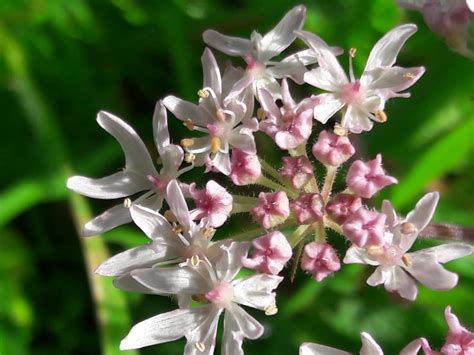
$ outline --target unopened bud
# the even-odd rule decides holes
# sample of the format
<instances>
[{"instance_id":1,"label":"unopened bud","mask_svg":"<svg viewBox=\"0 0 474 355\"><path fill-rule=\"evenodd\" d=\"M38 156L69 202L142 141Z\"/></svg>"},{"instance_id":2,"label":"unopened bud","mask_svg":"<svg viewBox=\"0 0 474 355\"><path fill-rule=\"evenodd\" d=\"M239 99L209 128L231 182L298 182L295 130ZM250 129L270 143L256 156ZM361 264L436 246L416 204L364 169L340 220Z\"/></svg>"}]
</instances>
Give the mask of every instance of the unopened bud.
<instances>
[{"instance_id":1,"label":"unopened bud","mask_svg":"<svg viewBox=\"0 0 474 355\"><path fill-rule=\"evenodd\" d=\"M199 97L204 98L208 98L210 94L208 90L203 89L199 89L197 93Z\"/></svg>"}]
</instances>

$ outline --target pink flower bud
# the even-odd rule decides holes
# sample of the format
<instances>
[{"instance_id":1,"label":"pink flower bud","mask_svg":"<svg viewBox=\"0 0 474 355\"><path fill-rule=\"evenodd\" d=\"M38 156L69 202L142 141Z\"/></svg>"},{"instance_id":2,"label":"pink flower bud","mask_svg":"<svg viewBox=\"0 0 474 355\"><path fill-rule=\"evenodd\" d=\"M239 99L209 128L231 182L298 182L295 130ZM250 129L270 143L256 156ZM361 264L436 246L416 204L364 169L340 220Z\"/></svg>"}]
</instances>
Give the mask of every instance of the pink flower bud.
<instances>
[{"instance_id":1,"label":"pink flower bud","mask_svg":"<svg viewBox=\"0 0 474 355\"><path fill-rule=\"evenodd\" d=\"M370 198L384 187L399 182L396 178L387 175L382 167L382 157L378 153L375 159L367 162L365 162L358 160L352 163L346 176L346 181L347 185L353 192L362 197L366 198Z\"/></svg>"},{"instance_id":2,"label":"pink flower bud","mask_svg":"<svg viewBox=\"0 0 474 355\"><path fill-rule=\"evenodd\" d=\"M474 350L474 334L461 325L457 317L451 312L451 308L449 305L445 310L445 318L449 328L446 338L446 342L441 349L441 353L450 355L453 354L472 354Z\"/></svg>"},{"instance_id":3,"label":"pink flower bud","mask_svg":"<svg viewBox=\"0 0 474 355\"><path fill-rule=\"evenodd\" d=\"M279 224L286 220L289 215L289 201L287 195L283 192L279 191L281 192L269 193L260 192L258 199L259 199L257 207L253 208L251 212L254 218L265 228L270 228Z\"/></svg>"},{"instance_id":4,"label":"pink flower bud","mask_svg":"<svg viewBox=\"0 0 474 355\"><path fill-rule=\"evenodd\" d=\"M311 273L314 279L319 282L332 273L338 271L340 268L340 261L335 251L331 245L324 243L311 242L305 246L303 256L301 262L301 269L310 273Z\"/></svg>"},{"instance_id":5,"label":"pink flower bud","mask_svg":"<svg viewBox=\"0 0 474 355\"><path fill-rule=\"evenodd\" d=\"M252 242L253 250L251 258L246 257L242 257L241 262L244 267L254 269L260 272L276 275L282 270L292 255L292 249L285 236L280 231L274 231L258 238Z\"/></svg>"},{"instance_id":6,"label":"pink flower bud","mask_svg":"<svg viewBox=\"0 0 474 355\"><path fill-rule=\"evenodd\" d=\"M375 211L370 211L362 207L349 217L343 225L343 231L347 238L354 244L359 247L364 247L372 245L382 245L383 243L384 231L386 216Z\"/></svg>"},{"instance_id":7,"label":"pink flower bud","mask_svg":"<svg viewBox=\"0 0 474 355\"><path fill-rule=\"evenodd\" d=\"M287 179L291 182L292 186L299 189L306 185L313 176L313 168L309 160L304 156L299 156L295 157L282 157L283 166L280 170L280 175Z\"/></svg>"},{"instance_id":8,"label":"pink flower bud","mask_svg":"<svg viewBox=\"0 0 474 355\"><path fill-rule=\"evenodd\" d=\"M194 200L196 208L189 212L192 219L200 219L209 226L214 227L219 227L224 223L232 210L233 197L224 188L211 179L206 185L206 188L202 190L196 190L195 183L192 183L189 188L190 194Z\"/></svg>"},{"instance_id":9,"label":"pink flower bud","mask_svg":"<svg viewBox=\"0 0 474 355\"><path fill-rule=\"evenodd\" d=\"M307 193L301 192L298 197L290 203L290 207L292 211L295 215L296 219L299 224L308 224L319 221L321 220L324 214L324 203L323 199L321 195L317 193Z\"/></svg>"},{"instance_id":10,"label":"pink flower bud","mask_svg":"<svg viewBox=\"0 0 474 355\"><path fill-rule=\"evenodd\" d=\"M257 155L247 153L235 148L232 149L231 162L231 172L230 177L235 185L241 186L255 183L261 175L261 166L259 161Z\"/></svg>"},{"instance_id":11,"label":"pink flower bud","mask_svg":"<svg viewBox=\"0 0 474 355\"><path fill-rule=\"evenodd\" d=\"M326 207L326 211L331 218L337 223L341 224L345 222L349 216L356 212L362 205L362 201L361 198L355 195L343 193L340 193L331 198Z\"/></svg>"},{"instance_id":12,"label":"pink flower bud","mask_svg":"<svg viewBox=\"0 0 474 355\"><path fill-rule=\"evenodd\" d=\"M346 161L355 153L355 149L347 136L341 136L325 131L321 131L318 138L317 142L313 145L312 150L314 157L324 164L334 166L338 166Z\"/></svg>"}]
</instances>

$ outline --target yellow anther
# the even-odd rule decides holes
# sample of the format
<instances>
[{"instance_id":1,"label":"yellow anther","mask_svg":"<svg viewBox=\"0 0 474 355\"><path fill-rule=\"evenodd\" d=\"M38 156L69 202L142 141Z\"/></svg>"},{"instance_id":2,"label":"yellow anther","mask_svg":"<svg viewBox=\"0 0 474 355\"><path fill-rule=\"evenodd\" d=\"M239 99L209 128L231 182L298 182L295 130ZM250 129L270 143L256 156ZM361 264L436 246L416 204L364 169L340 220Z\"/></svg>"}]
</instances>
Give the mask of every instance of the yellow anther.
<instances>
[{"instance_id":1,"label":"yellow anther","mask_svg":"<svg viewBox=\"0 0 474 355\"><path fill-rule=\"evenodd\" d=\"M123 202L124 207L126 208L130 208L132 206L132 202L130 198L125 198Z\"/></svg>"},{"instance_id":2,"label":"yellow anther","mask_svg":"<svg viewBox=\"0 0 474 355\"><path fill-rule=\"evenodd\" d=\"M402 260L404 264L408 267L410 267L412 264L410 256L408 254L404 254L402 257Z\"/></svg>"},{"instance_id":3,"label":"yellow anther","mask_svg":"<svg viewBox=\"0 0 474 355\"><path fill-rule=\"evenodd\" d=\"M216 117L218 121L223 122L225 121L226 115L225 117L225 113L222 109L218 109L216 112Z\"/></svg>"},{"instance_id":4,"label":"yellow anther","mask_svg":"<svg viewBox=\"0 0 474 355\"><path fill-rule=\"evenodd\" d=\"M406 79L409 80L413 80L415 79L415 75L413 73L409 72L407 73L406 73L402 76Z\"/></svg>"},{"instance_id":5,"label":"yellow anther","mask_svg":"<svg viewBox=\"0 0 474 355\"><path fill-rule=\"evenodd\" d=\"M401 225L400 230L402 234L410 234L416 231L416 227L413 223L407 222L406 222Z\"/></svg>"},{"instance_id":6,"label":"yellow anther","mask_svg":"<svg viewBox=\"0 0 474 355\"><path fill-rule=\"evenodd\" d=\"M378 111L377 113L376 111L376 116L379 121L379 122L383 123L387 121L387 116L385 112L383 111Z\"/></svg>"},{"instance_id":7,"label":"yellow anther","mask_svg":"<svg viewBox=\"0 0 474 355\"><path fill-rule=\"evenodd\" d=\"M266 118L266 114L264 109L260 107L257 111L257 118L260 120L264 120Z\"/></svg>"},{"instance_id":8,"label":"yellow anther","mask_svg":"<svg viewBox=\"0 0 474 355\"><path fill-rule=\"evenodd\" d=\"M355 57L357 50L356 48L350 48L349 53L349 55L353 58Z\"/></svg>"},{"instance_id":9,"label":"yellow anther","mask_svg":"<svg viewBox=\"0 0 474 355\"><path fill-rule=\"evenodd\" d=\"M191 265L195 267L199 265L200 260L198 256L197 255L193 255L190 260L191 261Z\"/></svg>"},{"instance_id":10,"label":"yellow anther","mask_svg":"<svg viewBox=\"0 0 474 355\"><path fill-rule=\"evenodd\" d=\"M192 120L190 119L186 119L183 123L183 125L191 131L194 130L194 124Z\"/></svg>"},{"instance_id":11,"label":"yellow anther","mask_svg":"<svg viewBox=\"0 0 474 355\"><path fill-rule=\"evenodd\" d=\"M184 159L187 163L193 163L196 158L195 154L191 153L186 153Z\"/></svg>"},{"instance_id":12,"label":"yellow anther","mask_svg":"<svg viewBox=\"0 0 474 355\"><path fill-rule=\"evenodd\" d=\"M347 134L347 130L338 123L336 123L333 131L336 135L341 136L346 136Z\"/></svg>"},{"instance_id":13,"label":"yellow anther","mask_svg":"<svg viewBox=\"0 0 474 355\"><path fill-rule=\"evenodd\" d=\"M185 138L183 139L182 139L180 143L182 145L180 146L186 147L184 148L190 147L194 144L194 140L191 138Z\"/></svg>"},{"instance_id":14,"label":"yellow anther","mask_svg":"<svg viewBox=\"0 0 474 355\"><path fill-rule=\"evenodd\" d=\"M204 352L206 348L205 345L201 342L197 342L195 345L197 349L201 352Z\"/></svg>"},{"instance_id":15,"label":"yellow anther","mask_svg":"<svg viewBox=\"0 0 474 355\"><path fill-rule=\"evenodd\" d=\"M213 137L211 140L210 146L211 150L212 153L216 153L218 150L220 146L220 139L217 137Z\"/></svg>"},{"instance_id":16,"label":"yellow anther","mask_svg":"<svg viewBox=\"0 0 474 355\"><path fill-rule=\"evenodd\" d=\"M192 300L199 302L204 302L202 303L208 302L208 301L204 294L195 294L191 296Z\"/></svg>"},{"instance_id":17,"label":"yellow anther","mask_svg":"<svg viewBox=\"0 0 474 355\"><path fill-rule=\"evenodd\" d=\"M199 97L204 98L208 98L210 95L209 91L204 89L199 89L197 93Z\"/></svg>"},{"instance_id":18,"label":"yellow anther","mask_svg":"<svg viewBox=\"0 0 474 355\"><path fill-rule=\"evenodd\" d=\"M367 249L369 255L373 257L375 257L379 256L383 254L383 251L381 247L379 246L373 246L375 245L371 246Z\"/></svg>"},{"instance_id":19,"label":"yellow anther","mask_svg":"<svg viewBox=\"0 0 474 355\"><path fill-rule=\"evenodd\" d=\"M162 161L161 157L157 157L156 160L156 164L158 165L162 165Z\"/></svg>"},{"instance_id":20,"label":"yellow anther","mask_svg":"<svg viewBox=\"0 0 474 355\"><path fill-rule=\"evenodd\" d=\"M264 308L265 314L265 315L270 316L272 316L278 313L278 309L275 303Z\"/></svg>"},{"instance_id":21,"label":"yellow anther","mask_svg":"<svg viewBox=\"0 0 474 355\"><path fill-rule=\"evenodd\" d=\"M176 235L180 234L183 230L183 227L181 225L177 224L173 226L172 231L175 235Z\"/></svg>"},{"instance_id":22,"label":"yellow anther","mask_svg":"<svg viewBox=\"0 0 474 355\"><path fill-rule=\"evenodd\" d=\"M170 222L176 222L177 220L175 216L171 210L166 210L164 213L164 217Z\"/></svg>"},{"instance_id":23,"label":"yellow anther","mask_svg":"<svg viewBox=\"0 0 474 355\"><path fill-rule=\"evenodd\" d=\"M201 233L204 237L209 238L209 239L213 237L216 231L214 228L210 227L205 227L201 229Z\"/></svg>"}]
</instances>

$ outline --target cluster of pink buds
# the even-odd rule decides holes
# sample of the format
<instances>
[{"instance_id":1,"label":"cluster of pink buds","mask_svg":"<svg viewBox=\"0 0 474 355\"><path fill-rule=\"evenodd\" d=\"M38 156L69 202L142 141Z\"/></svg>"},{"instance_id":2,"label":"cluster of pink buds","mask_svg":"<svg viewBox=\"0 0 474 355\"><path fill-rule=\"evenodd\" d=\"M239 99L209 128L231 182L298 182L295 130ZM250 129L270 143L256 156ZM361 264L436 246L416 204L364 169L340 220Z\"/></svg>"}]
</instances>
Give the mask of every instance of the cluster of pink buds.
<instances>
[{"instance_id":1,"label":"cluster of pink buds","mask_svg":"<svg viewBox=\"0 0 474 355\"><path fill-rule=\"evenodd\" d=\"M417 297L417 281L434 290L444 290L456 287L458 276L441 265L474 252L474 246L463 242L449 243L411 252L411 247L429 225L439 198L436 192L427 193L406 217L398 216L389 201L384 201L380 211L373 208L370 201L379 191L399 181L384 169L381 153L368 159L354 157L358 149L352 138L387 120L384 106L389 99L410 96L406 91L424 74L424 67L403 68L395 64L403 44L418 30L414 24L403 24L389 31L373 47L362 75L356 79L352 69L353 48L349 50L349 75L345 73L337 58L343 50L329 45L315 34L303 31L306 8L299 5L288 12L278 24L264 36L254 31L249 39L230 37L208 29L202 37L207 45L230 56L244 58L245 68L230 65L222 72L210 48L205 48L202 57L203 85L193 103L170 95L158 101L153 118L153 133L161 167L156 167L142 140L128 124L112 114L99 112L97 122L119 142L125 154L125 169L97 180L80 176L70 177L67 184L70 189L86 196L102 199L123 199L119 203L88 222L84 228L84 236L99 234L132 221L149 237L148 243L122 252L101 263L95 272L113 278L115 287L129 291L176 297L180 308L153 317L134 326L120 344L121 349L135 349L186 337L185 354L213 354L220 315L225 314L221 354L242 354L243 339L257 339L263 334L263 326L240 306L256 308L270 316L277 313L275 288L282 282L285 266L293 258L293 273L299 267L318 282L328 282L347 263L366 264L376 268L366 282L371 286L384 285L385 289L409 300ZM455 354L454 348L474 351L473 335L462 327L447 307L446 317L450 330L442 354ZM256 140L258 130L268 135L282 152L281 166L274 167L258 155ZM237 235L224 235L219 229L234 214L248 214L248 229ZM168 131L168 113L182 122L188 131L178 143ZM323 91L295 101L291 92L292 86L306 84ZM382 354L381 349L367 333L362 333L362 354ZM344 353L320 345L303 344L301 354ZM414 355L421 347L428 354L434 354L425 339L420 339L407 346ZM297 38L306 48L275 61ZM203 187L194 181L196 174L208 176ZM238 188L249 184L257 194L245 195L250 190ZM239 277L240 268L251 269L244 277ZM234 186L229 190L221 184L223 180ZM343 173L341 180L346 183L341 187L335 181ZM346 251L335 245L347 245ZM346 243L333 243L339 238Z\"/></svg>"}]
</instances>

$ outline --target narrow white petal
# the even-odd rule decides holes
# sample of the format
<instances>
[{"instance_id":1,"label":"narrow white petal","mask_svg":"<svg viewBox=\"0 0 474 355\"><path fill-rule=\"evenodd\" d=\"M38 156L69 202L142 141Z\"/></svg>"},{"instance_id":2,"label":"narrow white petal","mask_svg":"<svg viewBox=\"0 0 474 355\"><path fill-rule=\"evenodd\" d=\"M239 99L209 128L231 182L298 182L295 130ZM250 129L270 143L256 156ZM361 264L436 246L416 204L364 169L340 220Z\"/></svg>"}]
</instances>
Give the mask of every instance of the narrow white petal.
<instances>
[{"instance_id":1,"label":"narrow white petal","mask_svg":"<svg viewBox=\"0 0 474 355\"><path fill-rule=\"evenodd\" d=\"M309 84L320 89L331 92L337 92L341 90L341 84L334 82L331 72L326 69L319 67L314 69L313 69L304 74L304 81Z\"/></svg>"},{"instance_id":2,"label":"narrow white petal","mask_svg":"<svg viewBox=\"0 0 474 355\"><path fill-rule=\"evenodd\" d=\"M260 103L264 111L269 115L268 119L272 119L273 121L281 118L281 113L272 95L267 91L263 89L260 89L258 93L259 95Z\"/></svg>"},{"instance_id":3,"label":"narrow white petal","mask_svg":"<svg viewBox=\"0 0 474 355\"><path fill-rule=\"evenodd\" d=\"M424 249L411 254L414 257L433 260L439 263L444 263L472 254L474 251L474 246L468 244L462 243L452 242L430 248Z\"/></svg>"},{"instance_id":4,"label":"narrow white petal","mask_svg":"<svg viewBox=\"0 0 474 355\"><path fill-rule=\"evenodd\" d=\"M293 60L295 61L282 61L278 63L273 66L267 68L267 72L268 72L270 76L278 79L285 78L290 78L298 84L300 85L304 84L304 75L307 71L307 70L303 63Z\"/></svg>"},{"instance_id":5,"label":"narrow white petal","mask_svg":"<svg viewBox=\"0 0 474 355\"><path fill-rule=\"evenodd\" d=\"M84 226L82 231L82 235L87 237L88 236L96 235L104 233L120 225L130 223L132 220L129 209L124 207L123 203L122 203L107 210L98 216L87 222Z\"/></svg>"},{"instance_id":6,"label":"narrow white petal","mask_svg":"<svg viewBox=\"0 0 474 355\"><path fill-rule=\"evenodd\" d=\"M184 351L184 355L210 355L214 354L216 336L218 323L221 312L222 314L222 309L218 309L212 305L205 306L208 313L206 317L199 325L186 335L187 341Z\"/></svg>"},{"instance_id":7,"label":"narrow white petal","mask_svg":"<svg viewBox=\"0 0 474 355\"><path fill-rule=\"evenodd\" d=\"M200 273L194 269L189 267L181 267L176 267L144 269L135 270L131 272L132 277L142 284L158 293L175 294L181 293L192 294L204 294L210 290L210 286Z\"/></svg>"},{"instance_id":8,"label":"narrow white petal","mask_svg":"<svg viewBox=\"0 0 474 355\"><path fill-rule=\"evenodd\" d=\"M176 340L186 335L202 323L206 318L206 314L199 308L194 309L179 309L153 317L139 323L132 328L129 333L122 341L120 345L120 350L124 350L137 349L152 345L159 344Z\"/></svg>"},{"instance_id":9,"label":"narrow white petal","mask_svg":"<svg viewBox=\"0 0 474 355\"><path fill-rule=\"evenodd\" d=\"M389 67L393 65L401 48L408 39L410 37L417 31L417 26L413 24L404 24L393 29L383 36L374 46L369 56L364 72L369 71L378 67Z\"/></svg>"},{"instance_id":10,"label":"narrow white petal","mask_svg":"<svg viewBox=\"0 0 474 355\"><path fill-rule=\"evenodd\" d=\"M234 299L237 303L259 309L263 310L267 307L275 304L275 300L276 294L272 291L277 288L279 284L283 279L283 277L265 274L258 274L245 278L239 279L233 283L234 289Z\"/></svg>"},{"instance_id":11,"label":"narrow white petal","mask_svg":"<svg viewBox=\"0 0 474 355\"><path fill-rule=\"evenodd\" d=\"M224 104L228 105L227 104L229 101L238 99L246 89L250 87L254 81L254 80L253 76L248 74L249 73L245 73L239 80L234 83L230 89L228 94L224 99Z\"/></svg>"},{"instance_id":12,"label":"narrow white petal","mask_svg":"<svg viewBox=\"0 0 474 355\"><path fill-rule=\"evenodd\" d=\"M397 4L402 7L406 8L411 9L421 10L423 8L424 4L428 2L430 0L396 0Z\"/></svg>"},{"instance_id":13,"label":"narrow white petal","mask_svg":"<svg viewBox=\"0 0 474 355\"><path fill-rule=\"evenodd\" d=\"M343 351L330 347L313 343L304 343L300 346L299 351L299 355L349 355L350 353Z\"/></svg>"},{"instance_id":14,"label":"narrow white petal","mask_svg":"<svg viewBox=\"0 0 474 355\"><path fill-rule=\"evenodd\" d=\"M256 94L258 94L259 90L262 89L266 90L268 92L272 95L275 100L277 99L281 99L281 89L280 85L277 80L269 75L267 75L262 78L256 81L254 85L255 85L255 90ZM258 102L261 99L257 96Z\"/></svg>"},{"instance_id":15,"label":"narrow white petal","mask_svg":"<svg viewBox=\"0 0 474 355\"><path fill-rule=\"evenodd\" d=\"M355 246L351 246L346 252L346 254L343 260L344 263L348 264L355 263L372 265L376 266L379 263L373 260L372 260L368 257L367 250L363 248L360 248Z\"/></svg>"},{"instance_id":16,"label":"narrow white petal","mask_svg":"<svg viewBox=\"0 0 474 355\"><path fill-rule=\"evenodd\" d=\"M295 7L287 13L285 15L281 21L269 32L261 39L261 46L262 54L259 53L259 60L265 61L279 54L284 50L295 40L296 36L295 32L302 29L305 18L306 8L301 5Z\"/></svg>"},{"instance_id":17,"label":"narrow white petal","mask_svg":"<svg viewBox=\"0 0 474 355\"><path fill-rule=\"evenodd\" d=\"M155 144L160 155L161 156L163 149L170 144L170 137L168 127L167 116L166 109L161 100L159 100L156 104L154 113L153 118L153 135L154 133Z\"/></svg>"},{"instance_id":18,"label":"narrow white petal","mask_svg":"<svg viewBox=\"0 0 474 355\"><path fill-rule=\"evenodd\" d=\"M209 48L205 48L201 60L203 71L203 87L208 87L212 89L215 93L219 102L221 98L222 90L221 74L215 58L212 52Z\"/></svg>"},{"instance_id":19,"label":"narrow white petal","mask_svg":"<svg viewBox=\"0 0 474 355\"><path fill-rule=\"evenodd\" d=\"M146 175L139 175L129 171L125 170L105 177L96 179L80 176L76 176L70 177L67 181L67 186L69 189L88 197L103 199L111 199L122 198L150 188L150 182L147 180Z\"/></svg>"},{"instance_id":20,"label":"narrow white petal","mask_svg":"<svg viewBox=\"0 0 474 355\"><path fill-rule=\"evenodd\" d=\"M421 283L430 289L439 290L446 290L455 287L458 281L458 275L445 269L442 265L437 262L433 255L426 253L417 252L409 255L411 262L410 266L403 268Z\"/></svg>"},{"instance_id":21,"label":"narrow white petal","mask_svg":"<svg viewBox=\"0 0 474 355\"><path fill-rule=\"evenodd\" d=\"M417 203L414 210L407 215L406 222L413 223L418 231L422 231L428 224L431 220L436 208L437 204L439 200L439 192L431 192L422 197Z\"/></svg>"},{"instance_id":22,"label":"narrow white petal","mask_svg":"<svg viewBox=\"0 0 474 355\"><path fill-rule=\"evenodd\" d=\"M115 138L121 146L125 156L127 170L131 170L144 176L156 173L153 163L144 143L133 129L133 128L116 116L106 112L102 111L98 113L97 120L100 126Z\"/></svg>"},{"instance_id":23,"label":"narrow white petal","mask_svg":"<svg viewBox=\"0 0 474 355\"><path fill-rule=\"evenodd\" d=\"M416 83L417 80L426 72L424 67L409 68L393 67L388 68L378 68L371 71L373 73L363 73L371 78L367 81L371 82L366 87L367 90L374 90L379 95L387 99L391 97L397 96L397 93L407 89Z\"/></svg>"},{"instance_id":24,"label":"narrow white petal","mask_svg":"<svg viewBox=\"0 0 474 355\"><path fill-rule=\"evenodd\" d=\"M347 109L342 120L342 126L351 132L359 134L364 131L369 131L373 128L373 123L369 117L370 108L380 103L380 99L375 96L367 99L364 105L364 109L350 105Z\"/></svg>"},{"instance_id":25,"label":"narrow white petal","mask_svg":"<svg viewBox=\"0 0 474 355\"><path fill-rule=\"evenodd\" d=\"M136 280L129 274L125 274L115 278L114 277L113 284L116 288L118 288L127 292L136 292L146 294L158 294L149 288L143 285Z\"/></svg>"},{"instance_id":26,"label":"narrow white petal","mask_svg":"<svg viewBox=\"0 0 474 355\"><path fill-rule=\"evenodd\" d=\"M173 214L176 218L179 223L187 232L190 228L191 223L191 218L189 215L189 210L187 204L180 187L178 182L175 180L173 180L167 185L166 200Z\"/></svg>"},{"instance_id":27,"label":"narrow white petal","mask_svg":"<svg viewBox=\"0 0 474 355\"><path fill-rule=\"evenodd\" d=\"M159 213L145 207L138 205L133 204L130 209L130 213L134 222L150 239L160 241L166 243L179 245L172 242L177 239L172 230L170 223Z\"/></svg>"},{"instance_id":28,"label":"narrow white petal","mask_svg":"<svg viewBox=\"0 0 474 355\"><path fill-rule=\"evenodd\" d=\"M160 173L165 175L168 177L177 177L179 169L184 159L184 152L182 148L177 145L171 144L161 149L160 153L160 157L162 162L163 167Z\"/></svg>"},{"instance_id":29,"label":"narrow white petal","mask_svg":"<svg viewBox=\"0 0 474 355\"><path fill-rule=\"evenodd\" d=\"M216 273L219 280L224 281L232 281L242 267L241 262L241 258L246 255L249 247L249 243L245 242L228 242L220 247L221 256L216 263Z\"/></svg>"},{"instance_id":30,"label":"narrow white petal","mask_svg":"<svg viewBox=\"0 0 474 355\"><path fill-rule=\"evenodd\" d=\"M203 34L203 41L208 45L219 50L224 53L231 56L244 56L251 53L253 49L250 40L234 37L223 35L218 32L214 30L206 30Z\"/></svg>"},{"instance_id":31,"label":"narrow white petal","mask_svg":"<svg viewBox=\"0 0 474 355\"><path fill-rule=\"evenodd\" d=\"M361 335L362 347L360 351L360 355L383 355L383 351L380 347L372 337L371 335L365 332L362 332Z\"/></svg>"},{"instance_id":32,"label":"narrow white petal","mask_svg":"<svg viewBox=\"0 0 474 355\"><path fill-rule=\"evenodd\" d=\"M249 154L256 154L256 149L255 140L253 135L244 134L233 131L230 135L228 141L229 145L233 148L237 148Z\"/></svg>"},{"instance_id":33,"label":"narrow white petal","mask_svg":"<svg viewBox=\"0 0 474 355\"><path fill-rule=\"evenodd\" d=\"M224 153L220 151L218 151L212 158L212 162L213 166L223 174L226 175L230 175L231 171L231 167L229 153Z\"/></svg>"},{"instance_id":34,"label":"narrow white petal","mask_svg":"<svg viewBox=\"0 0 474 355\"><path fill-rule=\"evenodd\" d=\"M389 292L397 292L400 296L409 300L413 300L416 298L418 290L415 281L400 267L396 266L392 267L392 271L390 275L390 279L386 280L385 287Z\"/></svg>"},{"instance_id":35,"label":"narrow white petal","mask_svg":"<svg viewBox=\"0 0 474 355\"><path fill-rule=\"evenodd\" d=\"M367 280L367 284L371 286L376 286L382 284L383 284L391 278L391 273L392 275L393 269L391 268L387 268L379 265Z\"/></svg>"},{"instance_id":36,"label":"narrow white petal","mask_svg":"<svg viewBox=\"0 0 474 355\"><path fill-rule=\"evenodd\" d=\"M170 95L164 98L162 102L166 108L176 116L179 120L185 121L189 119L193 121L194 124L198 126L205 127L209 122L209 118L198 105L192 103Z\"/></svg>"},{"instance_id":37,"label":"narrow white petal","mask_svg":"<svg viewBox=\"0 0 474 355\"><path fill-rule=\"evenodd\" d=\"M321 101L318 105L315 105L313 113L316 120L324 124L340 109L344 106L343 102L336 98L335 94L321 94L315 97Z\"/></svg>"},{"instance_id":38,"label":"narrow white petal","mask_svg":"<svg viewBox=\"0 0 474 355\"><path fill-rule=\"evenodd\" d=\"M384 200L382 203L381 212L387 217L386 220L386 224L389 228L390 231L392 231L394 226L398 221L398 217L395 210L393 206L389 200Z\"/></svg>"}]
</instances>

